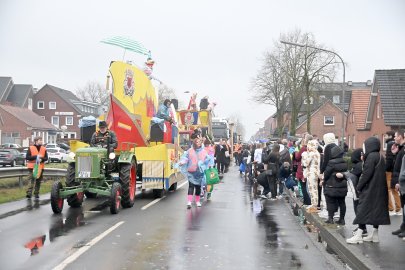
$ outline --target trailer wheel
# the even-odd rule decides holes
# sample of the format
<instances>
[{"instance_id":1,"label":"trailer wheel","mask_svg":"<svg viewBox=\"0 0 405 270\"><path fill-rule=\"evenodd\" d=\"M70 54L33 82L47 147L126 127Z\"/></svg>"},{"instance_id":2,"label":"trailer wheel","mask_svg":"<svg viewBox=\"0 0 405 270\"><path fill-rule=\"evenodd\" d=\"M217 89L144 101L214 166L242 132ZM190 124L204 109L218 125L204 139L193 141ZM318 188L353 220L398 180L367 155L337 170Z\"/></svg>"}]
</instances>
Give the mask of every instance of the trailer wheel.
<instances>
[{"instance_id":1,"label":"trailer wheel","mask_svg":"<svg viewBox=\"0 0 405 270\"><path fill-rule=\"evenodd\" d=\"M76 183L75 178L75 163L69 163L68 165L66 177L66 185L67 187L71 187L78 186L78 183ZM70 207L77 208L81 206L82 204L84 195L83 192L78 192L78 193L70 195L67 198L67 202Z\"/></svg>"},{"instance_id":2,"label":"trailer wheel","mask_svg":"<svg viewBox=\"0 0 405 270\"><path fill-rule=\"evenodd\" d=\"M61 213L63 209L64 199L60 197L60 189L64 188L63 187L61 182L59 181L57 181L53 183L51 191L51 206L54 213L57 214Z\"/></svg>"},{"instance_id":3,"label":"trailer wheel","mask_svg":"<svg viewBox=\"0 0 405 270\"><path fill-rule=\"evenodd\" d=\"M117 182L114 182L111 189L110 202L110 213L113 214L117 214L119 211L121 207L121 197L122 193L121 184Z\"/></svg>"},{"instance_id":4,"label":"trailer wheel","mask_svg":"<svg viewBox=\"0 0 405 270\"><path fill-rule=\"evenodd\" d=\"M170 186L169 191L173 191L177 190L177 183L178 182L174 183Z\"/></svg>"},{"instance_id":5,"label":"trailer wheel","mask_svg":"<svg viewBox=\"0 0 405 270\"><path fill-rule=\"evenodd\" d=\"M120 167L119 176L122 188L122 204L123 208L129 208L133 206L135 201L136 179L136 169L137 167L135 159L132 159L131 164L121 164Z\"/></svg>"},{"instance_id":6,"label":"trailer wheel","mask_svg":"<svg viewBox=\"0 0 405 270\"><path fill-rule=\"evenodd\" d=\"M165 193L165 189L153 189L153 194L155 198L161 198L163 197Z\"/></svg>"}]
</instances>

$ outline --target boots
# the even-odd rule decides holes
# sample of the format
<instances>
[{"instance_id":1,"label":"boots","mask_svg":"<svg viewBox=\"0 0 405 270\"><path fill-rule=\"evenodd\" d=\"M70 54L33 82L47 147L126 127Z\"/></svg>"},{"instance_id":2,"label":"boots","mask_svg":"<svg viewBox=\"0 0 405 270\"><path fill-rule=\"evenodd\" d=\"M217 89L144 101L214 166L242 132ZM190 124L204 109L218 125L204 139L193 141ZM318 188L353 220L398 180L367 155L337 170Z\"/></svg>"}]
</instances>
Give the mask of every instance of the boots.
<instances>
[{"instance_id":1,"label":"boots","mask_svg":"<svg viewBox=\"0 0 405 270\"><path fill-rule=\"evenodd\" d=\"M398 235L405 232L405 224L401 224L400 229L397 230L392 232L393 235Z\"/></svg>"},{"instance_id":2,"label":"boots","mask_svg":"<svg viewBox=\"0 0 405 270\"><path fill-rule=\"evenodd\" d=\"M370 242L378 243L379 241L378 233L378 229L374 228L373 229L372 233L367 236L363 238L363 241Z\"/></svg>"},{"instance_id":3,"label":"boots","mask_svg":"<svg viewBox=\"0 0 405 270\"><path fill-rule=\"evenodd\" d=\"M362 232L364 232L360 229L358 229L354 235L354 236L348 239L346 239L346 243L351 244L360 244L358 243L362 244L363 243Z\"/></svg>"},{"instance_id":4,"label":"boots","mask_svg":"<svg viewBox=\"0 0 405 270\"><path fill-rule=\"evenodd\" d=\"M333 218L330 218L330 217L324 222L327 224L334 224L334 222Z\"/></svg>"}]
</instances>

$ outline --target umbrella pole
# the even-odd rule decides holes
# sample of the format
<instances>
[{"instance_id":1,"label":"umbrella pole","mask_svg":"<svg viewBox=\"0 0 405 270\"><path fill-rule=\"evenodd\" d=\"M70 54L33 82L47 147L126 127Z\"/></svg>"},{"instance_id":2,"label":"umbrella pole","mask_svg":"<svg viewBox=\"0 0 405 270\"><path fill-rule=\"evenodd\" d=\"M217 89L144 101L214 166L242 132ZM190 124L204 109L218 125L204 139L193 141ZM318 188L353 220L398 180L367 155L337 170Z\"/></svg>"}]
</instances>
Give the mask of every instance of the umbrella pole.
<instances>
[{"instance_id":1,"label":"umbrella pole","mask_svg":"<svg viewBox=\"0 0 405 270\"><path fill-rule=\"evenodd\" d=\"M126 49L124 49L124 52L122 61L124 61L125 56L126 52Z\"/></svg>"}]
</instances>

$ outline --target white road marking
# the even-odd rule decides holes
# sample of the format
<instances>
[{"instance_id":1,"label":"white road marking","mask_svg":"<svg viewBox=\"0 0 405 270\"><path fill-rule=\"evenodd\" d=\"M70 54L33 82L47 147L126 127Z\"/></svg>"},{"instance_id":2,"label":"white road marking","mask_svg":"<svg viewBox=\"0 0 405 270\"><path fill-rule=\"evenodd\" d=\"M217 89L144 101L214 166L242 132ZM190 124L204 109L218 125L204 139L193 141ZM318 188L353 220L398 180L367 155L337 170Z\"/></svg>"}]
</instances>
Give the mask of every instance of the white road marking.
<instances>
[{"instance_id":1,"label":"white road marking","mask_svg":"<svg viewBox=\"0 0 405 270\"><path fill-rule=\"evenodd\" d=\"M54 268L52 269L55 270L61 270L65 268L66 266L74 261L80 256L110 233L124 223L124 221L121 221L116 224L104 232L93 239L88 243L80 248L61 263Z\"/></svg>"},{"instance_id":2,"label":"white road marking","mask_svg":"<svg viewBox=\"0 0 405 270\"><path fill-rule=\"evenodd\" d=\"M150 207L157 203L166 197L166 196L161 197L163 198L159 198L154 200L148 204L142 207L141 210L145 210ZM187 181L184 182L177 187L179 189L183 186L189 182Z\"/></svg>"}]
</instances>

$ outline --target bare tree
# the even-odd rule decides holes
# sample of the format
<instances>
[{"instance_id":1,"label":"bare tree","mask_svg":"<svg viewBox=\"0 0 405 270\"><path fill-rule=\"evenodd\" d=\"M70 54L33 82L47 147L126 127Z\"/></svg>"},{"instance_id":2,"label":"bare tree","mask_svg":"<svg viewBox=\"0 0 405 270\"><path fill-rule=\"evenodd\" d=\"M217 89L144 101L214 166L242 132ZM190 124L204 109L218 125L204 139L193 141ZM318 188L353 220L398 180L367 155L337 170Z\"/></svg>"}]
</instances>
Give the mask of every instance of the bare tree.
<instances>
[{"instance_id":1,"label":"bare tree","mask_svg":"<svg viewBox=\"0 0 405 270\"><path fill-rule=\"evenodd\" d=\"M176 97L176 96L175 92L173 88L169 88L168 86L164 84L160 84L158 87L158 100L159 104L163 104L164 100L167 99L175 99Z\"/></svg>"},{"instance_id":2,"label":"bare tree","mask_svg":"<svg viewBox=\"0 0 405 270\"><path fill-rule=\"evenodd\" d=\"M256 77L252 82L252 86L251 88L254 94L253 100L259 103L274 105L277 111L277 133L281 138L284 127L284 123L283 119L286 105L286 97L288 93L286 86L285 76L280 65L282 62L280 51L276 49L271 53L268 52L264 54L263 64Z\"/></svg>"},{"instance_id":3,"label":"bare tree","mask_svg":"<svg viewBox=\"0 0 405 270\"><path fill-rule=\"evenodd\" d=\"M94 103L105 104L108 100L109 93L104 87L102 87L100 83L93 81L89 81L85 86L77 89L76 91L76 95L81 99L85 101L96 102Z\"/></svg>"}]
</instances>

